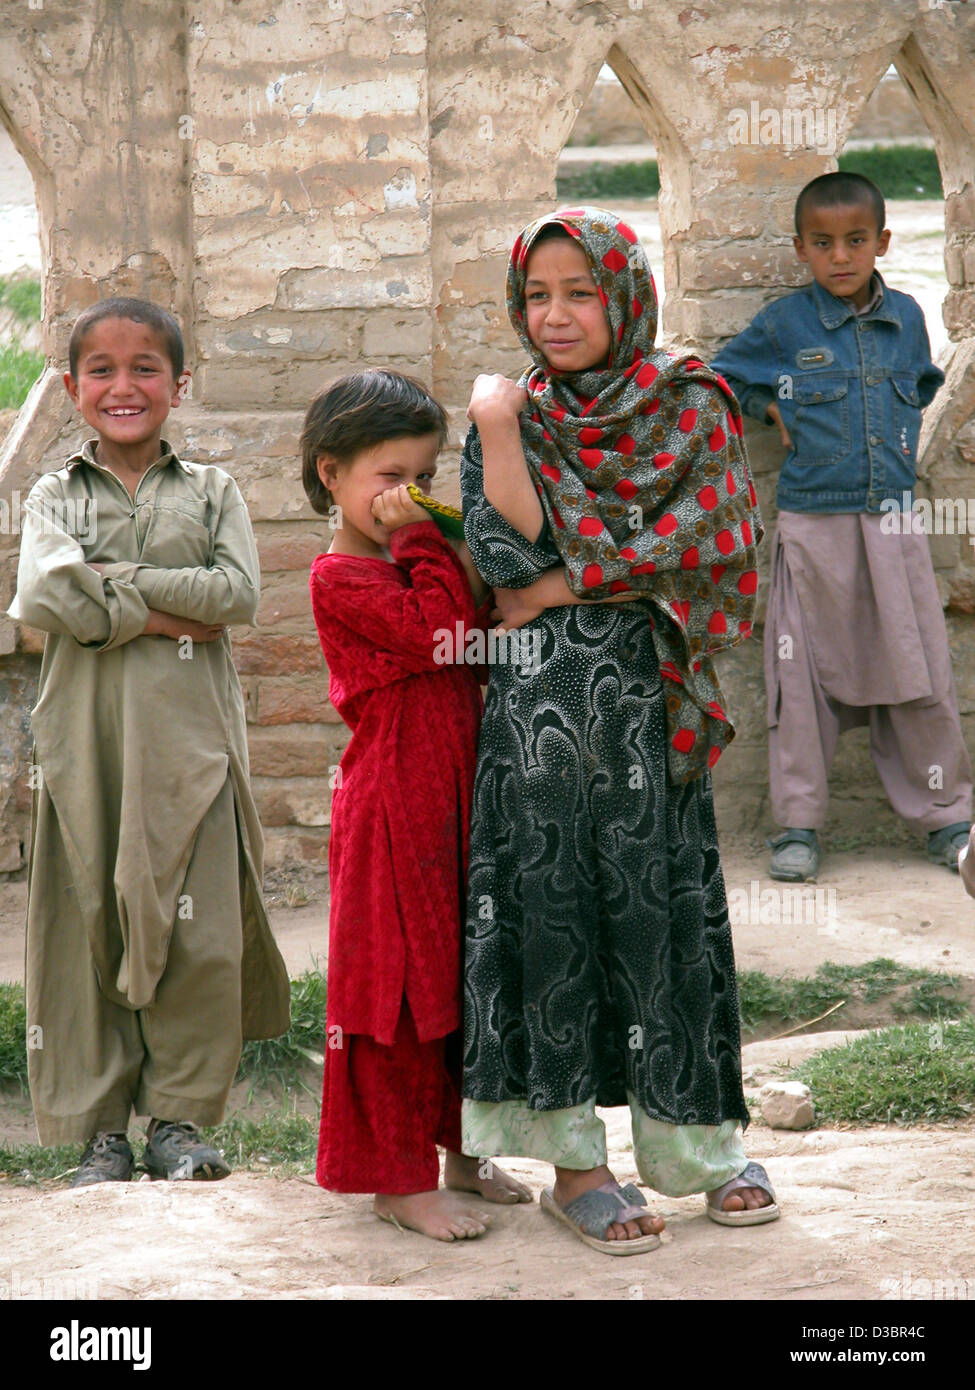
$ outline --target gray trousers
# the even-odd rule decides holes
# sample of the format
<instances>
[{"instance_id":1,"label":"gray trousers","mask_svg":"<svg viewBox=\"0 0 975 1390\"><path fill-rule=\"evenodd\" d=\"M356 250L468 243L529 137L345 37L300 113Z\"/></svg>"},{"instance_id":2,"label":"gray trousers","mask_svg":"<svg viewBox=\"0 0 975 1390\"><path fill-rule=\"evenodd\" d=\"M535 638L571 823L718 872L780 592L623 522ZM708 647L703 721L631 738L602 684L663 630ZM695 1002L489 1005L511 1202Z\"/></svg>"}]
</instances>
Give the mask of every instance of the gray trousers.
<instances>
[{"instance_id":1,"label":"gray trousers","mask_svg":"<svg viewBox=\"0 0 975 1390\"><path fill-rule=\"evenodd\" d=\"M849 706L830 698L819 683L798 598L786 580L786 592L770 597L765 634L767 672L774 671L769 703L769 768L772 817L780 826L819 829L825 822L828 804L828 774L840 734L853 727L868 725L872 759L894 811L918 830L929 831L972 818L972 769L962 734L953 679L943 697L916 700L895 705ZM790 660L779 657L779 635L788 634L792 640Z\"/></svg>"}]
</instances>

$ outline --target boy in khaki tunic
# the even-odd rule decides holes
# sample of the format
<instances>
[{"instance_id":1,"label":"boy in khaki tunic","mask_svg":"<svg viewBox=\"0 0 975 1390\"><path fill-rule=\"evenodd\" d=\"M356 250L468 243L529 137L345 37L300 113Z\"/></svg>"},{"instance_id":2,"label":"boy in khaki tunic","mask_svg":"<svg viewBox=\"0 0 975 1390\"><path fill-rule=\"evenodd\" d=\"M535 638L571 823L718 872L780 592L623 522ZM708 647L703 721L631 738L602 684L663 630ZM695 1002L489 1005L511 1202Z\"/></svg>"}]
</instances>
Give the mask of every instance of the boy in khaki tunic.
<instances>
[{"instance_id":1,"label":"boy in khaki tunic","mask_svg":"<svg viewBox=\"0 0 975 1390\"><path fill-rule=\"evenodd\" d=\"M10 616L48 632L32 723L35 767L27 926L27 1009L30 1086L41 1142L88 1142L73 1185L130 1178L135 1160L126 1135L132 1110L151 1119L143 1161L150 1174L171 1178L226 1176L230 1168L195 1128L221 1121L244 1037L275 1037L289 1027L288 976L270 931L261 894L262 837L248 781L245 716L226 627L254 621L259 592L259 562L246 508L235 482L219 468L185 463L160 437L184 381L182 338L174 318L147 301L113 298L83 312L72 333L65 388L96 435L61 470L42 476L27 499L17 590Z\"/></svg>"}]
</instances>

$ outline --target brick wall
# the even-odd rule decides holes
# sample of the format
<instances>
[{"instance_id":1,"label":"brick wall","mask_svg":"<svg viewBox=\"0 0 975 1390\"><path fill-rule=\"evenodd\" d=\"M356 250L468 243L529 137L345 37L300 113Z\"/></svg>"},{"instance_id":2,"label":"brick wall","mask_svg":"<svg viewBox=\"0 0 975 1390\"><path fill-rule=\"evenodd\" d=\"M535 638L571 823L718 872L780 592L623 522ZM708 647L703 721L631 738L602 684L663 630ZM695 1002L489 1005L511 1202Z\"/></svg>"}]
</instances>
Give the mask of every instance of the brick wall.
<instances>
[{"instance_id":1,"label":"brick wall","mask_svg":"<svg viewBox=\"0 0 975 1390\"><path fill-rule=\"evenodd\" d=\"M255 524L265 577L257 629L233 634L248 707L252 768L273 860L325 857L330 777L346 737L330 706L307 598L307 567L328 534L303 501L296 441L303 407L325 378L360 364L400 366L431 383L450 409L455 431L442 493L456 498L456 454L471 382L477 371L521 369L502 303L506 253L519 226L554 203L557 160L604 61L612 63L658 150L668 297L664 341L709 354L766 302L803 279L789 244L793 195L805 180L836 165L829 149L733 139L733 114L758 101L764 109L832 112L840 148L892 61L897 65L937 146L946 188L947 325L957 346L948 384L927 419L922 466L929 489L953 496L972 492L975 322L975 7L910 0L820 0L812 8L765 0L743 7L626 0L466 4L466 0L403 0L395 9L371 0L146 6L133 0L47 1L5 7L0 55L0 114L35 177L44 257L44 342L52 366L30 397L0 455L0 498L10 500L63 458L81 436L58 379L71 322L81 307L111 292L149 295L172 307L185 325L195 385L167 433L190 457L226 466L239 481ZM38 637L0 618L0 871L19 868L26 831L27 713L37 666ZM759 642L728 662L728 693L740 716L740 739L718 768L719 810L745 828L765 823L767 792ZM966 537L942 537L936 555L967 729L975 734L975 571ZM836 815L885 816L883 793L858 750L834 774ZM769 431L748 436L767 521L780 456ZM18 536L0 533L0 611L13 594Z\"/></svg>"}]
</instances>

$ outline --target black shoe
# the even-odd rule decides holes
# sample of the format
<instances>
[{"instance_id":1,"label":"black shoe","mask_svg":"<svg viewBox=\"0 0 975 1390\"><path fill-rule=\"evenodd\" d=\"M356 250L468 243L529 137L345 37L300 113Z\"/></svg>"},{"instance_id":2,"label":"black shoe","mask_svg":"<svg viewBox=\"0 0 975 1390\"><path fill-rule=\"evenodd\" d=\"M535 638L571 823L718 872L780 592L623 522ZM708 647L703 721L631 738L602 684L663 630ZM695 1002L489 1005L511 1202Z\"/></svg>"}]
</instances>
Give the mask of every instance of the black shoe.
<instances>
[{"instance_id":1,"label":"black shoe","mask_svg":"<svg viewBox=\"0 0 975 1390\"><path fill-rule=\"evenodd\" d=\"M108 1181L130 1181L134 1168L134 1154L124 1133L100 1132L88 1143L70 1186L77 1187Z\"/></svg>"},{"instance_id":2,"label":"black shoe","mask_svg":"<svg viewBox=\"0 0 975 1390\"><path fill-rule=\"evenodd\" d=\"M143 1165L152 1176L172 1180L213 1180L226 1177L232 1170L217 1150L204 1143L196 1126L188 1122L175 1123L161 1122L147 1141L143 1156Z\"/></svg>"}]
</instances>

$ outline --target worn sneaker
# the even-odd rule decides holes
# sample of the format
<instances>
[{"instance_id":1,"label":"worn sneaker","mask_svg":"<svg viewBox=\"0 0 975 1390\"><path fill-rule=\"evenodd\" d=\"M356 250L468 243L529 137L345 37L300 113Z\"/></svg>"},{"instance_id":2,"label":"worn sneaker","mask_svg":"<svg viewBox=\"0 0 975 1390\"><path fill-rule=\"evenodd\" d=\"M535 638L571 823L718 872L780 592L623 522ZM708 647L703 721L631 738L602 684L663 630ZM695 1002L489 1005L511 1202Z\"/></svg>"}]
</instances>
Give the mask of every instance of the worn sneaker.
<instances>
[{"instance_id":1,"label":"worn sneaker","mask_svg":"<svg viewBox=\"0 0 975 1390\"><path fill-rule=\"evenodd\" d=\"M197 1127L189 1122L172 1123L166 1122L158 1125L144 1150L143 1164L151 1176L173 1180L214 1180L230 1175L231 1169L218 1151L204 1142Z\"/></svg>"},{"instance_id":2,"label":"worn sneaker","mask_svg":"<svg viewBox=\"0 0 975 1390\"><path fill-rule=\"evenodd\" d=\"M815 877L818 871L819 861L818 837L814 829L789 828L774 838L765 841L773 851L770 863L770 877L774 880L790 882L802 882Z\"/></svg>"},{"instance_id":3,"label":"worn sneaker","mask_svg":"<svg viewBox=\"0 0 975 1390\"><path fill-rule=\"evenodd\" d=\"M927 843L927 855L932 862L943 865L958 872L958 859L961 852L968 844L970 829L968 821L952 824L929 833Z\"/></svg>"},{"instance_id":4,"label":"worn sneaker","mask_svg":"<svg viewBox=\"0 0 975 1390\"><path fill-rule=\"evenodd\" d=\"M98 1132L87 1145L71 1183L71 1187L79 1187L107 1181L130 1181L134 1167L134 1154L124 1133Z\"/></svg>"}]
</instances>

